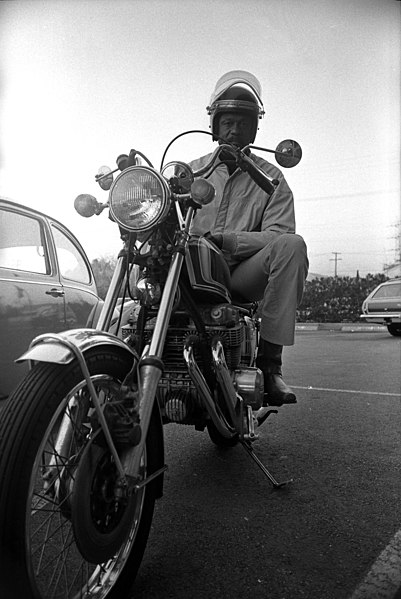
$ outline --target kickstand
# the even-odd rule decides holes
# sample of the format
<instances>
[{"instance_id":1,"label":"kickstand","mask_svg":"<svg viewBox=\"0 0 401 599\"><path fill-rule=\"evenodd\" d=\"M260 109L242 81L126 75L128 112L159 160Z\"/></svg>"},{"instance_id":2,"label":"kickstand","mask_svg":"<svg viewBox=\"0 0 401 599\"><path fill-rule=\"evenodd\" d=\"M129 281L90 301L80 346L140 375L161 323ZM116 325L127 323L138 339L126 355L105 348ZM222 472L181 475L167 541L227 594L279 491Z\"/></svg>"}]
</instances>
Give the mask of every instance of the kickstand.
<instances>
[{"instance_id":1,"label":"kickstand","mask_svg":"<svg viewBox=\"0 0 401 599\"><path fill-rule=\"evenodd\" d=\"M275 488L281 488L293 482L293 478L279 483L264 465L258 457L249 443L245 441L241 441L242 445L247 452L256 463L259 467Z\"/></svg>"}]
</instances>

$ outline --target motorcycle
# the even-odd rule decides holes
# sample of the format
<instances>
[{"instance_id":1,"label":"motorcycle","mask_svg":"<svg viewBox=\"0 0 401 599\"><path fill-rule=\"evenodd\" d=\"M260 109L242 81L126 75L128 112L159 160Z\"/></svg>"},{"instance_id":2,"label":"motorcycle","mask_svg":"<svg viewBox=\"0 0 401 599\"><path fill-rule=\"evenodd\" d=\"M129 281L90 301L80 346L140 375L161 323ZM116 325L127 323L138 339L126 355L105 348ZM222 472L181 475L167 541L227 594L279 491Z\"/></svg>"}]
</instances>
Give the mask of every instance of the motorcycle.
<instances>
[{"instance_id":1,"label":"motorcycle","mask_svg":"<svg viewBox=\"0 0 401 599\"><path fill-rule=\"evenodd\" d=\"M156 170L144 154L134 150L118 157L115 171L103 166L95 177L101 188L109 192L108 202L102 204L89 194L78 195L74 207L84 218L100 214L106 207L119 229L123 247L119 254L97 327L42 335L34 339L20 361L29 361L31 368L7 402L0 427L0 529L3 568L19 597L78 599L114 599L128 593L140 565L150 531L155 501L163 495L164 459L163 426L169 423L191 425L208 433L212 442L225 448L240 443L277 489L290 481L278 482L253 451L253 444L259 437L258 429L274 411L265 402L262 373L255 365L259 334L258 305L230 295L230 272L221 252L210 238L190 235L195 212L214 199L215 191L208 179L223 150L271 196L277 184L255 164L247 151L253 148L272 152L280 166L292 167L301 160L302 150L294 140L284 140L274 151L249 145L242 149L224 142L217 147L206 166L196 173L184 162L171 162L163 166L167 150L176 139L190 131L175 137L166 149L160 170Z\"/></svg>"}]
</instances>

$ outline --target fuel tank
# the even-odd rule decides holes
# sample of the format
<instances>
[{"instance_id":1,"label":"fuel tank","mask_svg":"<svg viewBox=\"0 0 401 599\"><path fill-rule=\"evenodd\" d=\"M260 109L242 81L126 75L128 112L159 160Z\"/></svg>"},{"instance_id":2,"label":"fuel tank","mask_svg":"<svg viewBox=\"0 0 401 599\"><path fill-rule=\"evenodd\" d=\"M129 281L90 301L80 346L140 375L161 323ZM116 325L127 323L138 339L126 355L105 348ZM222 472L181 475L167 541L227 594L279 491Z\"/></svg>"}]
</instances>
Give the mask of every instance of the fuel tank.
<instances>
[{"instance_id":1,"label":"fuel tank","mask_svg":"<svg viewBox=\"0 0 401 599\"><path fill-rule=\"evenodd\" d=\"M231 302L231 281L229 268L220 250L209 240L201 236L194 235L190 238L188 250L185 260L185 270L191 286L195 293L196 299L202 302L212 303Z\"/></svg>"}]
</instances>

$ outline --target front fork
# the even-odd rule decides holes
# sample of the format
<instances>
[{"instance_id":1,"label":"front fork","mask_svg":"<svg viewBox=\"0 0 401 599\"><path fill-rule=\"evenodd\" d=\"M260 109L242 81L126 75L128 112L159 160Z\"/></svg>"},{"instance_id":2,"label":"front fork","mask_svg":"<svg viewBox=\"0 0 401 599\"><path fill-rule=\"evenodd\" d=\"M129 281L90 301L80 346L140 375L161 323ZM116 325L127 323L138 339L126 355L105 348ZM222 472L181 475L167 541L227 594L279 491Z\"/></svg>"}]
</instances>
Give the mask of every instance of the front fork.
<instances>
[{"instance_id":1,"label":"front fork","mask_svg":"<svg viewBox=\"0 0 401 599\"><path fill-rule=\"evenodd\" d=\"M175 297L177 292L179 280L189 238L189 231L195 208L189 207L186 216L184 225L178 240L164 287L150 345L143 353L137 367L138 377L139 407L139 420L141 428L141 440L132 453L128 469L131 476L139 472L140 460L145 443L158 387L163 370L162 355Z\"/></svg>"},{"instance_id":2,"label":"front fork","mask_svg":"<svg viewBox=\"0 0 401 599\"><path fill-rule=\"evenodd\" d=\"M138 488L164 471L164 466L145 481L139 482L140 465L152 414L158 385L163 371L162 355L175 296L189 238L189 231L195 209L189 206L175 250L165 284L150 346L146 348L137 366L138 380L138 413L141 430L140 440L134 448L124 452L120 458L112 438L111 433L85 361L83 354L80 349L60 335L51 335L47 336L68 347L73 353L79 363L104 436L113 458L123 486L127 486L130 478L130 487L134 482L134 487ZM107 331L110 324L116 302L126 271L126 255L122 254L119 258L96 329ZM63 420L55 443L59 455L63 455L71 442L72 434L72 425L70 417L67 413ZM49 473L57 468L57 458L50 466Z\"/></svg>"}]
</instances>

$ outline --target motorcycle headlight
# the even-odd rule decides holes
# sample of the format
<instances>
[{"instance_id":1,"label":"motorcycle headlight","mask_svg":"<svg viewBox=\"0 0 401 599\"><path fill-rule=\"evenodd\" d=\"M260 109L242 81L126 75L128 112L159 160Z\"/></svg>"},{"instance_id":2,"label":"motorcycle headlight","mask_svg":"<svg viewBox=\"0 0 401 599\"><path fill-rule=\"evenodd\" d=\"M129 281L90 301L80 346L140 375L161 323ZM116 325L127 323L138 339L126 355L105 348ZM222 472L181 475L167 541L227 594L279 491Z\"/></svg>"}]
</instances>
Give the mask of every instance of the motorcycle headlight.
<instances>
[{"instance_id":1,"label":"motorcycle headlight","mask_svg":"<svg viewBox=\"0 0 401 599\"><path fill-rule=\"evenodd\" d=\"M163 220L168 214L171 204L171 195L166 181L159 173L150 167L140 166L134 166L126 169L116 178L110 190L109 201L111 215L125 229L136 232L147 231Z\"/></svg>"}]
</instances>

